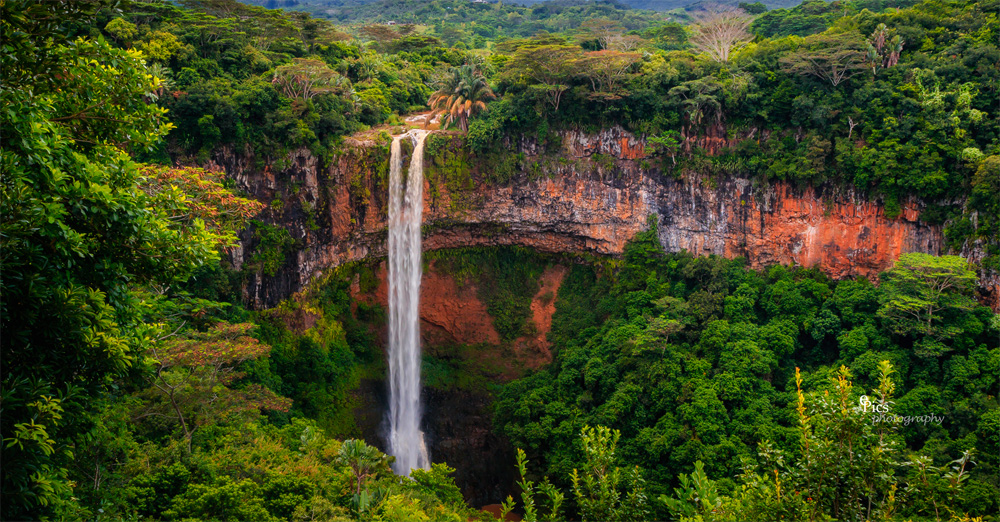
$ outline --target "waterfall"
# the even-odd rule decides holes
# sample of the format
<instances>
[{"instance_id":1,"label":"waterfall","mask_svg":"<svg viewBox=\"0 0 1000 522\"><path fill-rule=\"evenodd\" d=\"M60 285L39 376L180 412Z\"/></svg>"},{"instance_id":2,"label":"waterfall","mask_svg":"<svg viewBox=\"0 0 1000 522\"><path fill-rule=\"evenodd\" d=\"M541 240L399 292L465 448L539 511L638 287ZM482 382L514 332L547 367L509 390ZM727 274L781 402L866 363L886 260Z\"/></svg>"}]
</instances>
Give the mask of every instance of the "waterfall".
<instances>
[{"instance_id":1,"label":"waterfall","mask_svg":"<svg viewBox=\"0 0 1000 522\"><path fill-rule=\"evenodd\" d=\"M389 358L390 403L389 412L389 453L397 458L392 468L398 475L408 475L413 468L429 469L429 458L420 424L421 419L420 384L421 361L418 306L422 273L421 250L421 232L423 197L423 150L428 131L412 130L407 134L394 137L391 148L389 190L390 194L389 211ZM405 136L415 140L410 167L405 182L402 177L401 139Z\"/></svg>"}]
</instances>

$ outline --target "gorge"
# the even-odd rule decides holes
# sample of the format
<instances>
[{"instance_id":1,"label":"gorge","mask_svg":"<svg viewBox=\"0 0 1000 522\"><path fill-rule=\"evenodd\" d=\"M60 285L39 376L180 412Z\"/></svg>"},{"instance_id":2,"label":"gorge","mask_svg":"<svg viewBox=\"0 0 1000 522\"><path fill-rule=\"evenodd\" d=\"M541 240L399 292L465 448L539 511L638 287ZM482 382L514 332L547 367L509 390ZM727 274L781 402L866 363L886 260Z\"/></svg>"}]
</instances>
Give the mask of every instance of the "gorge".
<instances>
[{"instance_id":1,"label":"gorge","mask_svg":"<svg viewBox=\"0 0 1000 522\"><path fill-rule=\"evenodd\" d=\"M851 189L800 187L782 182L759 186L737 174L672 176L645 152L643 140L617 127L594 134L564 131L558 151L546 150L531 138L512 143L507 154L521 159L508 182L491 181L492 170L498 168L496 156L477 159L460 136L436 132L426 139L422 221L423 251L430 252L470 247L526 247L538 252L568 256L550 265L539 278L539 290L531 299L529 320L534 333L504 341L497 332L474 281L462 286L435 260L428 261L420 290L419 335L429 356L493 368L488 378L504 383L553 360L546 337L552 321L553 297L572 264L620 256L629 240L655 224L660 244L669 252L685 250L697 256L743 257L754 269L777 263L819 268L834 278L875 277L905 252L944 253L945 243L941 227L920 221L921 201L905 201L898 216L887 215L882 203ZM272 276L253 269L244 281L244 294L254 308L270 308L343 265L361 261L374 267L372 284L351 286L351 298L368 306L392 308L391 268L381 261L391 250L388 233L392 202L387 198L396 166L412 171L417 150L408 139L389 141L386 137L349 140L327 164L305 150L293 152L285 169L255 168L250 155L223 149L214 162L258 200L282 202L270 207L270 222L289 231L295 246L283 252L285 262ZM428 411L424 425L431 454L457 468L455 480L473 506L499 502L509 489L513 479L504 465L511 461L511 449L493 427L491 395L478 391L424 388ZM250 233L233 254L234 266L252 262L253 251L264 246ZM369 441L378 437L378 427L360 416L357 423ZM393 408L366 391L365 408ZM382 330L377 336L394 340L393 333ZM394 146L400 145L398 164Z\"/></svg>"}]
</instances>

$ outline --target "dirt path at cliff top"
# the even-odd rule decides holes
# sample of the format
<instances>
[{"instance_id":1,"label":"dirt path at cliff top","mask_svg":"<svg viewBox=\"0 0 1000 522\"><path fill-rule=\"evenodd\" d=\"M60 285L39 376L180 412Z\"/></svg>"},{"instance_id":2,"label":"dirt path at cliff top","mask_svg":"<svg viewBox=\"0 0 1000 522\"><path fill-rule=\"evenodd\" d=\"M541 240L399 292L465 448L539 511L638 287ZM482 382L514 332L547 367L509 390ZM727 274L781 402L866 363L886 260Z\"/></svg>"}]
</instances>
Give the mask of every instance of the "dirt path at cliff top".
<instances>
[{"instance_id":1,"label":"dirt path at cliff top","mask_svg":"<svg viewBox=\"0 0 1000 522\"><path fill-rule=\"evenodd\" d=\"M393 124L382 124L353 134L345 139L360 145L369 145L375 142L377 137L382 131L386 131L391 135L396 136L404 133L411 129L421 129L452 134L458 131L441 131L440 126L439 117L435 117L428 123L432 111L422 111L405 115L401 118L403 123Z\"/></svg>"}]
</instances>

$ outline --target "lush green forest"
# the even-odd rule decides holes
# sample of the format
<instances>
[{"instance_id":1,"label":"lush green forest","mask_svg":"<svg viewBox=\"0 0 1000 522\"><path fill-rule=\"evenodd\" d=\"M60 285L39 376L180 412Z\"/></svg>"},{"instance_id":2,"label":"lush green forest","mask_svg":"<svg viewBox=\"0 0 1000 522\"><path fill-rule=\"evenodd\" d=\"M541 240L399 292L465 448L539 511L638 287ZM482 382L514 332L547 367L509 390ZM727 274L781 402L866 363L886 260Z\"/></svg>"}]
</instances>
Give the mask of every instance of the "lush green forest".
<instances>
[{"instance_id":1,"label":"lush green forest","mask_svg":"<svg viewBox=\"0 0 1000 522\"><path fill-rule=\"evenodd\" d=\"M393 19L385 16L384 7L389 3L379 0L250 0L245 3L272 8L282 8L307 12L321 18L326 18L344 21L357 19L372 20L381 17L387 20ZM639 10L665 11L676 10L704 3L681 0L627 0L620 2L609 0L602 0L602 4L617 4L624 8ZM554 0L550 1L534 0L523 0L515 2L500 2L496 0L490 0L486 2L477 3L474 7L481 10L480 4L509 4L497 7L504 9L535 6L541 3L544 10L557 6L588 5L587 0ZM794 0L773 0L762 3L767 7L772 8L793 7L799 3ZM468 2L449 4L454 9L460 9L468 4ZM371 6L383 6L383 11ZM391 2L400 6L402 2ZM506 12L516 12L512 9Z\"/></svg>"},{"instance_id":2,"label":"lush green forest","mask_svg":"<svg viewBox=\"0 0 1000 522\"><path fill-rule=\"evenodd\" d=\"M556 262L572 266L555 299L551 365L504 384L488 371L429 356L424 361L429 386L474 388L495 395L494 427L520 452L510 466L520 477L504 507L530 520L992 520L1000 510L1000 316L976 301L977 270L1000 270L1000 3L963 0L815 0L781 10L744 2L739 11L700 6L656 14L612 2L546 2L525 6L450 1L342 4L324 17L226 1L6 0L0 3L0 171L0 420L3 520L492 520L466 503L445 463L401 479L356 422L361 381L383 379L386 361L377 334L386 310L352 299L351 287L374 291L377 260L340 266L299 295L270 310L247 310L241 290L251 271L275 273L297 244L223 173L202 169L218 150L243 151L278 173L298 148L329 162L352 134L383 131L413 112L434 111L472 151L497 164L486 183L512 184L517 137L528 136L555 153L563 130L620 126L648 140L647 166L667 176L746 177L753 182L850 189L880 202L891 219L910 197L924 201L923 222L941 224L953 255L974 246L986 252L979 267L956 256L905 255L877 280L831 280L815 269L776 266L752 271L742 260L663 253L652 221L619 258L561 257L514 249L470 249L430 254L459 279L476 279L493 323L505 343L529 329L527 315L541 269ZM227 261L248 226L258 247L237 271Z\"/></svg>"},{"instance_id":3,"label":"lush green forest","mask_svg":"<svg viewBox=\"0 0 1000 522\"><path fill-rule=\"evenodd\" d=\"M908 254L875 285L864 279L834 282L814 270L776 266L762 273L746 269L740 260L662 254L653 228L631 243L613 278L585 266L576 266L560 290L551 334L558 354L551 367L506 386L497 401L497 423L538 470L569 489L574 472L589 456L577 439L585 426L606 426L619 431L616 466L641 469L653 519L756 520L809 520L824 512L838 520L936 517L934 509L985 514L996 512L997 453L995 392L1000 351L997 347L997 317L957 288L975 279L959 258ZM894 427L857 423L851 412L864 392L893 404L892 412L906 418L936 414L947 420ZM905 303L938 277L954 278L956 291L930 322L905 313ZM922 466L952 461L973 447L978 451L976 475L960 489L953 463L940 467L931 478ZM682 469L691 480L677 477Z\"/></svg>"}]
</instances>

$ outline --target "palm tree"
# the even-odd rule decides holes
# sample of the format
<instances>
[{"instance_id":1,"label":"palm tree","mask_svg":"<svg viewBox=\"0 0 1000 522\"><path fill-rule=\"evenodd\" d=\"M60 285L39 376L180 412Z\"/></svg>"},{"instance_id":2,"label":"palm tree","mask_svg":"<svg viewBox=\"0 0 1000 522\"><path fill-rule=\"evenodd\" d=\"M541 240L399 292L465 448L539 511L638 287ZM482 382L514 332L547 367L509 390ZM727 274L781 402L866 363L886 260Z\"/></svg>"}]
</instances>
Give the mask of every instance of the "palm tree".
<instances>
[{"instance_id":1,"label":"palm tree","mask_svg":"<svg viewBox=\"0 0 1000 522\"><path fill-rule=\"evenodd\" d=\"M337 459L340 463L351 468L355 481L355 493L360 495L362 486L366 480L377 475L380 467L385 467L387 460L384 455L375 448L367 445L363 440L351 439L344 441L340 448Z\"/></svg>"},{"instance_id":2,"label":"palm tree","mask_svg":"<svg viewBox=\"0 0 1000 522\"><path fill-rule=\"evenodd\" d=\"M428 103L433 111L427 121L431 121L437 114L442 114L441 129L445 128L451 124L457 122L460 129L464 131L468 131L468 119L476 113L486 110L486 100L497 98L485 79L472 65L465 65L458 67L452 68L451 73L440 85L439 89L431 95Z\"/></svg>"}]
</instances>

